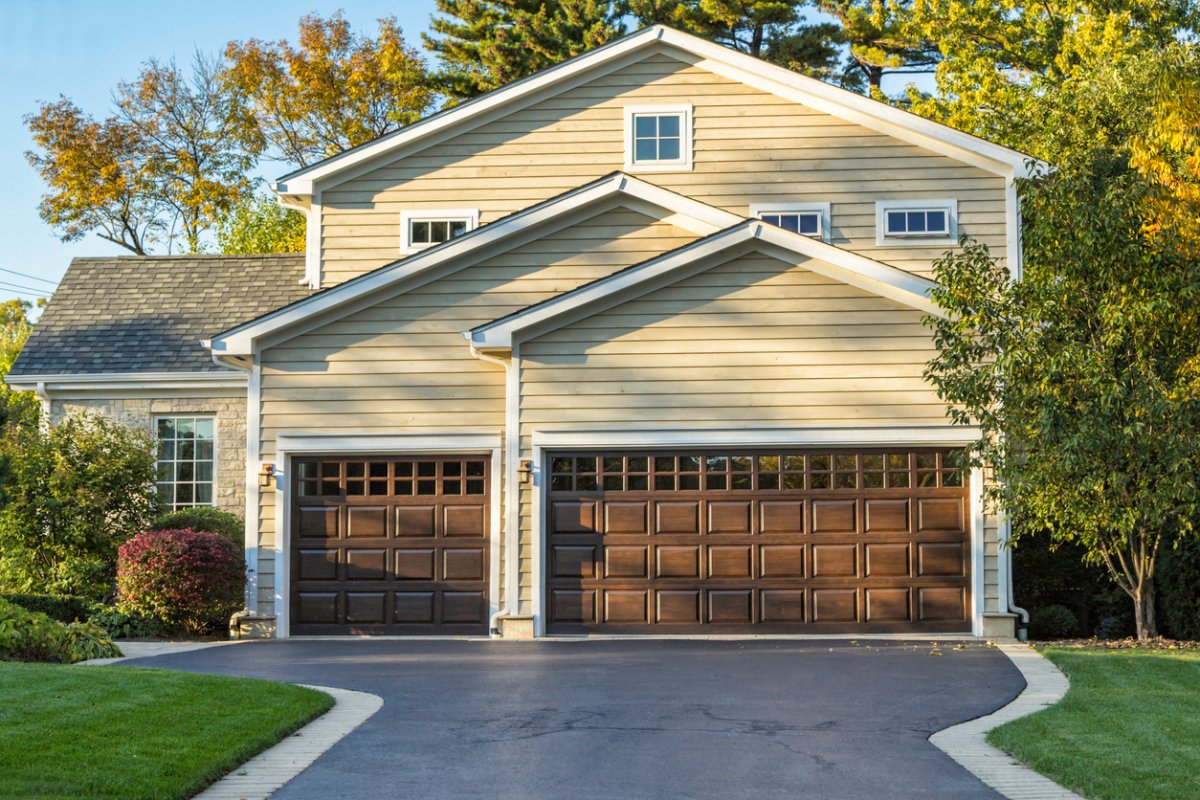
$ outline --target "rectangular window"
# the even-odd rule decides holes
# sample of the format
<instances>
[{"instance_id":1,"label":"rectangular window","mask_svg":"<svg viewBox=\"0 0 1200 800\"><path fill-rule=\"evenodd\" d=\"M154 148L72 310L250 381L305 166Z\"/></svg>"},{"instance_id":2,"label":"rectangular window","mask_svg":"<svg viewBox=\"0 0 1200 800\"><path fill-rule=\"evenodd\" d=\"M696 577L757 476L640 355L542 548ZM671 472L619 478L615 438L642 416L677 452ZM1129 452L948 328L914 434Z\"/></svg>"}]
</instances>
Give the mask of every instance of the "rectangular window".
<instances>
[{"instance_id":1,"label":"rectangular window","mask_svg":"<svg viewBox=\"0 0 1200 800\"><path fill-rule=\"evenodd\" d=\"M789 204L771 204L751 205L749 215L786 230L829 242L830 216L830 205L826 203L791 203Z\"/></svg>"},{"instance_id":2,"label":"rectangular window","mask_svg":"<svg viewBox=\"0 0 1200 800\"><path fill-rule=\"evenodd\" d=\"M877 206L877 243L884 244L914 245L936 243L953 243L956 238L956 200L917 200L913 201L878 201Z\"/></svg>"},{"instance_id":3,"label":"rectangular window","mask_svg":"<svg viewBox=\"0 0 1200 800\"><path fill-rule=\"evenodd\" d=\"M653 170L658 169L687 170L691 168L691 105L684 106L626 107L626 147L625 160L627 169Z\"/></svg>"},{"instance_id":4,"label":"rectangular window","mask_svg":"<svg viewBox=\"0 0 1200 800\"><path fill-rule=\"evenodd\" d=\"M157 457L156 470L156 483L159 499L166 508L174 509L213 505L216 463L215 419L211 417L174 416L156 418Z\"/></svg>"},{"instance_id":5,"label":"rectangular window","mask_svg":"<svg viewBox=\"0 0 1200 800\"><path fill-rule=\"evenodd\" d=\"M473 209L459 209L406 212L402 212L402 234L401 251L412 252L438 245L456 238L474 229L478 223L478 211Z\"/></svg>"}]
</instances>

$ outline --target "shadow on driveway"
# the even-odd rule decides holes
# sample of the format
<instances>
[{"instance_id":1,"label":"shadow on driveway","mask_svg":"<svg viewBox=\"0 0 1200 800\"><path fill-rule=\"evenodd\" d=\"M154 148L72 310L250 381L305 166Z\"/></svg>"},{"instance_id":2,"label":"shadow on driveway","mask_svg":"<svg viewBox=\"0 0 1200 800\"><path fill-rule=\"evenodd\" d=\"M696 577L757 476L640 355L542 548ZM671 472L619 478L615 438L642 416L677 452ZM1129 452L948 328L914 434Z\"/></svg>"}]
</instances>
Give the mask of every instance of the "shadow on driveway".
<instances>
[{"instance_id":1,"label":"shadow on driveway","mask_svg":"<svg viewBox=\"0 0 1200 800\"><path fill-rule=\"evenodd\" d=\"M485 798L521 800L811 798L818 800L948 798L966 800L1000 797L926 741L930 733L1003 707L1024 688L1023 678L1000 651L975 644L908 642L615 640L530 642L351 640L340 641L292 639L249 643L127 662L141 666L256 677L366 691L384 697L384 708L274 796L280 800L339 800Z\"/></svg>"}]
</instances>

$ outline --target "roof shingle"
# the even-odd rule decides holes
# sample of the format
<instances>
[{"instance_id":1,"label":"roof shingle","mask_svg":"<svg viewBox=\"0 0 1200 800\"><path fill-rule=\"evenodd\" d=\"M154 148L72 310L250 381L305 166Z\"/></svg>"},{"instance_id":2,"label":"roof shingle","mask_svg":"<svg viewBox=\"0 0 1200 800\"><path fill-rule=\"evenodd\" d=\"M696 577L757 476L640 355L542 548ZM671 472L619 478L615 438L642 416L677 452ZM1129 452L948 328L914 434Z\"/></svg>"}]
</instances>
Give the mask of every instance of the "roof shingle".
<instances>
[{"instance_id":1,"label":"roof shingle","mask_svg":"<svg viewBox=\"0 0 1200 800\"><path fill-rule=\"evenodd\" d=\"M147 372L222 372L199 342L233 326L308 296L312 292L303 281L306 260L302 254L281 255L84 258L74 259L9 374L13 376Z\"/></svg>"}]
</instances>

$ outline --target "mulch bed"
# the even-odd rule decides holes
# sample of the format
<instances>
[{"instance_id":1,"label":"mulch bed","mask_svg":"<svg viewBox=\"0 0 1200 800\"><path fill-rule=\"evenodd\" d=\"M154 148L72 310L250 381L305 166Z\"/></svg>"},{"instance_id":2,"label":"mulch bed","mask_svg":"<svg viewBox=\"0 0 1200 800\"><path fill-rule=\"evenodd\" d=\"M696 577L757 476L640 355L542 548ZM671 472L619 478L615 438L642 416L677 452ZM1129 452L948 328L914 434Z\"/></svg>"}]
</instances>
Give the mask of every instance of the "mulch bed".
<instances>
[{"instance_id":1,"label":"mulch bed","mask_svg":"<svg viewBox=\"0 0 1200 800\"><path fill-rule=\"evenodd\" d=\"M1142 641L1132 638L1114 640L1088 639L1076 639L1041 641L1033 642L1040 647L1049 647L1081 649L1130 650L1134 649L1153 650L1200 650L1200 641L1184 641L1158 637L1158 638Z\"/></svg>"}]
</instances>

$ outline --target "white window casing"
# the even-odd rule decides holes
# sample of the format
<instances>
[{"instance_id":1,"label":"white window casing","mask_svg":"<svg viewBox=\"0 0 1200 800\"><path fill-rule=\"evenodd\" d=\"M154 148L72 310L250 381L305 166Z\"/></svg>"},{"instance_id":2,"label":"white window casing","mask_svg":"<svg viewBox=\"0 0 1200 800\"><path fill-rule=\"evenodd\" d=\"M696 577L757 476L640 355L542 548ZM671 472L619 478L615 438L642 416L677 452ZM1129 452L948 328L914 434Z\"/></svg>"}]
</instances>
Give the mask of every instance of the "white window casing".
<instances>
[{"instance_id":1,"label":"white window casing","mask_svg":"<svg viewBox=\"0 0 1200 800\"><path fill-rule=\"evenodd\" d=\"M153 420L157 448L155 484L164 507L173 510L198 506L214 506L217 487L217 421L214 415L194 414L156 415Z\"/></svg>"},{"instance_id":2,"label":"white window casing","mask_svg":"<svg viewBox=\"0 0 1200 800\"><path fill-rule=\"evenodd\" d=\"M479 214L478 209L430 209L406 211L401 212L401 238L400 249L402 253L412 253L434 246L478 228ZM436 234L422 236L420 230L415 230L422 226L439 226L452 226L455 230L443 238Z\"/></svg>"},{"instance_id":3,"label":"white window casing","mask_svg":"<svg viewBox=\"0 0 1200 800\"><path fill-rule=\"evenodd\" d=\"M693 117L691 104L625 106L624 111L624 170L631 172L662 171L690 171L693 167Z\"/></svg>"},{"instance_id":4,"label":"white window casing","mask_svg":"<svg viewBox=\"0 0 1200 800\"><path fill-rule=\"evenodd\" d=\"M750 216L778 225L777 218L792 215L811 218L815 216L817 224L817 231L794 230L792 231L826 242L830 242L831 230L831 205L825 202L800 202L798 203L776 203L754 204L749 207ZM788 230L793 230L785 225L779 225Z\"/></svg>"},{"instance_id":5,"label":"white window casing","mask_svg":"<svg viewBox=\"0 0 1200 800\"><path fill-rule=\"evenodd\" d=\"M955 245L958 238L957 199L915 199L911 200L880 200L876 202L876 244L880 246L899 247L914 247L936 245ZM930 231L929 227L936 227L938 222L944 223L940 229Z\"/></svg>"}]
</instances>

